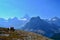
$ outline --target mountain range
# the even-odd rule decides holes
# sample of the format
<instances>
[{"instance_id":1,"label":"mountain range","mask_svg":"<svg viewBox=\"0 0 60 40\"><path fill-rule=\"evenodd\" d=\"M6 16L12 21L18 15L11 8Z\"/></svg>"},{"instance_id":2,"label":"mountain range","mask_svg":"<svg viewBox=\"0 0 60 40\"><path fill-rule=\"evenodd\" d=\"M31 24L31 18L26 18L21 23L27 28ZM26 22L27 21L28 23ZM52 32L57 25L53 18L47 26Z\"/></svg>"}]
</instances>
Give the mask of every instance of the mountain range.
<instances>
[{"instance_id":1,"label":"mountain range","mask_svg":"<svg viewBox=\"0 0 60 40\"><path fill-rule=\"evenodd\" d=\"M22 29L26 31L35 32L33 33L41 34L45 36L50 37L56 33L59 33L60 31L60 26L58 25L60 23L58 22L60 19L56 17L55 17L50 20L46 21L48 20L41 19L38 15L38 17L32 17L29 22L28 21ZM58 24L55 23L57 22Z\"/></svg>"},{"instance_id":2,"label":"mountain range","mask_svg":"<svg viewBox=\"0 0 60 40\"><path fill-rule=\"evenodd\" d=\"M56 25L60 26L60 18L56 17L54 17L49 20L50 23L54 23Z\"/></svg>"},{"instance_id":3,"label":"mountain range","mask_svg":"<svg viewBox=\"0 0 60 40\"><path fill-rule=\"evenodd\" d=\"M30 18L29 16L23 16L25 17L18 19L20 18L14 17L15 18L10 18L7 20L3 19L5 18L0 18L0 27L7 27L7 28L12 26L16 29L20 29L26 31L33 32L38 34L42 34L43 36L50 37L54 34L56 33L60 33L60 18L56 17L54 17L50 19L45 20L45 19L40 18L39 16Z\"/></svg>"},{"instance_id":4,"label":"mountain range","mask_svg":"<svg viewBox=\"0 0 60 40\"><path fill-rule=\"evenodd\" d=\"M5 18L0 18L0 27L6 27L6 28L10 27L14 27L16 29L23 27L29 20L31 18L27 15L23 16L25 17L19 18L15 17L13 18L3 19Z\"/></svg>"}]
</instances>

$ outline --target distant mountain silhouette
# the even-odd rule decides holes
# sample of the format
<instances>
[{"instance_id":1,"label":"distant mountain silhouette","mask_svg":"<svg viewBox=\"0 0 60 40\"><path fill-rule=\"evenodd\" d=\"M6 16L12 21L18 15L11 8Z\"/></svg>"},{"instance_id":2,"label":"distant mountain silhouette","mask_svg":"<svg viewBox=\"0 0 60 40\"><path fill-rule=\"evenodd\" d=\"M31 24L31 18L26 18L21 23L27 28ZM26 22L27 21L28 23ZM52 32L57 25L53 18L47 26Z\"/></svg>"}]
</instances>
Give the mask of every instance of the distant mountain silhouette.
<instances>
[{"instance_id":1,"label":"distant mountain silhouette","mask_svg":"<svg viewBox=\"0 0 60 40\"><path fill-rule=\"evenodd\" d=\"M51 20L49 22L53 23L59 26L60 26L60 18L56 17L55 17L51 18Z\"/></svg>"},{"instance_id":2,"label":"distant mountain silhouette","mask_svg":"<svg viewBox=\"0 0 60 40\"><path fill-rule=\"evenodd\" d=\"M22 18L25 18L29 20L30 18L31 17L27 14Z\"/></svg>"},{"instance_id":3,"label":"distant mountain silhouette","mask_svg":"<svg viewBox=\"0 0 60 40\"><path fill-rule=\"evenodd\" d=\"M42 19L38 16L39 17L32 17L28 23L23 27L23 30L34 32L40 34L41 34L48 37L52 36L53 34L59 32L58 27L58 26L52 23L51 24L46 21Z\"/></svg>"},{"instance_id":4,"label":"distant mountain silhouette","mask_svg":"<svg viewBox=\"0 0 60 40\"><path fill-rule=\"evenodd\" d=\"M16 28L16 29L20 28L26 24L29 19L25 19L27 20L23 19L19 18L21 19L19 19L16 17L12 18L10 18L7 20L3 19L5 18L0 18L0 27L8 27L12 26Z\"/></svg>"}]
</instances>

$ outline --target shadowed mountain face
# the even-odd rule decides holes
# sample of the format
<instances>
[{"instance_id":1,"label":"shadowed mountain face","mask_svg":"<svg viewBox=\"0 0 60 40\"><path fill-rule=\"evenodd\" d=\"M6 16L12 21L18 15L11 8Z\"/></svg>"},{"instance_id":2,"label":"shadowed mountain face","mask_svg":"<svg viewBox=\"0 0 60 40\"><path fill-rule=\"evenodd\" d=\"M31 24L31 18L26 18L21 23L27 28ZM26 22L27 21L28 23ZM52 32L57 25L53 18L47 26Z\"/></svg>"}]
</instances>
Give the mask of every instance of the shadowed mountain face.
<instances>
[{"instance_id":1,"label":"shadowed mountain face","mask_svg":"<svg viewBox=\"0 0 60 40\"><path fill-rule=\"evenodd\" d=\"M39 17L32 17L29 22L24 26L26 27L23 27L23 30L34 32L38 34L41 34L48 37L52 36L54 33L58 33L59 31L59 26L55 25L54 23L50 23L44 20Z\"/></svg>"},{"instance_id":2,"label":"shadowed mountain face","mask_svg":"<svg viewBox=\"0 0 60 40\"><path fill-rule=\"evenodd\" d=\"M51 38L55 40L60 40L60 33L55 33L57 34L54 34Z\"/></svg>"}]
</instances>

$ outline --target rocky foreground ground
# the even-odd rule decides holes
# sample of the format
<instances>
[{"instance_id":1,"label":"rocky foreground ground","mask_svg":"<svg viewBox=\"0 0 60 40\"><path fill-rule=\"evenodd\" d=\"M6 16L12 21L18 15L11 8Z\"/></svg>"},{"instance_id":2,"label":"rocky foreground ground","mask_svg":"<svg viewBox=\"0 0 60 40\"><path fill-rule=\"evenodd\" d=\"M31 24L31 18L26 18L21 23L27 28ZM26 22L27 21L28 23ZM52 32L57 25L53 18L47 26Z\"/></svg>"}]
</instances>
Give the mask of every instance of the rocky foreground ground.
<instances>
[{"instance_id":1,"label":"rocky foreground ground","mask_svg":"<svg viewBox=\"0 0 60 40\"><path fill-rule=\"evenodd\" d=\"M6 28L2 28L4 29L0 28L0 40L53 40L51 39L50 39L41 35L36 34L31 32L29 32L18 30L13 30L15 31L11 30L10 30Z\"/></svg>"}]
</instances>

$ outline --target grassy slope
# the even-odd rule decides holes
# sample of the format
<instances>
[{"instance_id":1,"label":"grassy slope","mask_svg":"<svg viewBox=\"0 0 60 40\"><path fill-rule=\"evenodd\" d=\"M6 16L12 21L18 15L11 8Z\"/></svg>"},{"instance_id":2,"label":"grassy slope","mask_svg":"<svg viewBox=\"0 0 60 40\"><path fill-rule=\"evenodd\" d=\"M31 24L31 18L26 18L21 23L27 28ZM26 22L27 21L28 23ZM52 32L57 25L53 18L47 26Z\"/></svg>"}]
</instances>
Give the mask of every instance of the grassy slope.
<instances>
[{"instance_id":1,"label":"grassy slope","mask_svg":"<svg viewBox=\"0 0 60 40\"><path fill-rule=\"evenodd\" d=\"M18 39L25 40L23 39L30 40L53 40L51 39L50 39L41 35L36 34L31 32L21 31L22 30L17 30L13 32L12 31L8 32L7 33L8 30L5 28L6 29L2 28L3 32L5 30L7 30L6 32L7 34L11 34L7 37L5 36L0 36L0 38L2 38L4 40L11 40L15 38L16 40Z\"/></svg>"}]
</instances>

